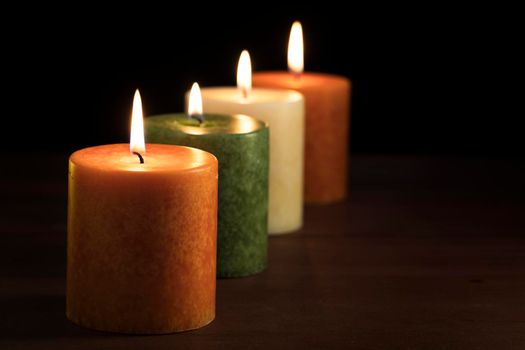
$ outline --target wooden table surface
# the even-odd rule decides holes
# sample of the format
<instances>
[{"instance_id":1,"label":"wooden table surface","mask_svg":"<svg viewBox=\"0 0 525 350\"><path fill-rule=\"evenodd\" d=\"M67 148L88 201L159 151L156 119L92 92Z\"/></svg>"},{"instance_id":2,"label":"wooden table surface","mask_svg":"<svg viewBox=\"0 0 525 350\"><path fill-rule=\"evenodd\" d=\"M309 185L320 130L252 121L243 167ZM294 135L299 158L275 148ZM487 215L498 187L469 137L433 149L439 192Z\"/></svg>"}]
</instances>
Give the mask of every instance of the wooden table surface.
<instances>
[{"instance_id":1,"label":"wooden table surface","mask_svg":"<svg viewBox=\"0 0 525 350\"><path fill-rule=\"evenodd\" d=\"M62 155L30 154L3 154L0 178L0 349L261 349L265 348L370 349L525 349L525 286L524 163L515 159L390 156L353 156L351 166L351 189L348 201L334 205L306 207L304 229L294 234L270 238L269 269L254 277L218 281L216 319L211 325L196 331L162 336L134 336L103 333L81 328L67 321L64 314L65 300L67 157Z\"/></svg>"}]
</instances>

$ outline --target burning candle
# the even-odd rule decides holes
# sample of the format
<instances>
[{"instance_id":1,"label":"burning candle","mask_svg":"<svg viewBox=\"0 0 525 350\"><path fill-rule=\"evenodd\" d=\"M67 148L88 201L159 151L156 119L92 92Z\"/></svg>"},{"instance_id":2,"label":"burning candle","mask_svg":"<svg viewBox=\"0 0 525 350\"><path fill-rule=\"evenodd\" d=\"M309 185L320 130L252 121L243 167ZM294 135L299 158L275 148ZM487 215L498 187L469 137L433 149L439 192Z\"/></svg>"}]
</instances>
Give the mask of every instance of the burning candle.
<instances>
[{"instance_id":1,"label":"burning candle","mask_svg":"<svg viewBox=\"0 0 525 350\"><path fill-rule=\"evenodd\" d=\"M253 74L253 85L259 87L292 89L302 93L305 99L305 180L304 195L306 203L329 203L344 199L347 191L348 146L349 124L350 82L347 78L340 76L316 73L303 73L303 41L302 28L299 22L295 22L291 30L288 51L288 60L289 72L263 72Z\"/></svg>"},{"instance_id":2,"label":"burning candle","mask_svg":"<svg viewBox=\"0 0 525 350\"><path fill-rule=\"evenodd\" d=\"M252 88L252 73L250 56L247 51L243 51L239 60L237 72L237 87L211 87L202 89L203 106L205 111L212 113L221 113L232 114L239 113L249 115L268 123L270 127L270 164L268 228L269 234L278 234L289 233L297 230L302 226L303 220L304 124L304 103L302 95L292 90Z\"/></svg>"},{"instance_id":3,"label":"burning candle","mask_svg":"<svg viewBox=\"0 0 525 350\"><path fill-rule=\"evenodd\" d=\"M184 145L203 149L215 155L219 161L219 199L217 276L225 278L252 275L265 269L267 265L267 247L268 243L267 228L268 200L268 128L265 123L244 115L203 114L202 99L198 85L194 84L191 90L188 114L168 114L146 118L146 139L151 142Z\"/></svg>"},{"instance_id":4,"label":"burning candle","mask_svg":"<svg viewBox=\"0 0 525 350\"><path fill-rule=\"evenodd\" d=\"M218 162L212 154L194 148L144 143L142 108L138 90L134 97L130 145L122 144L105 145L83 149L72 154L69 163L67 291L67 318L80 325L102 331L148 334L170 333L198 328L210 323L215 316Z\"/></svg>"}]
</instances>

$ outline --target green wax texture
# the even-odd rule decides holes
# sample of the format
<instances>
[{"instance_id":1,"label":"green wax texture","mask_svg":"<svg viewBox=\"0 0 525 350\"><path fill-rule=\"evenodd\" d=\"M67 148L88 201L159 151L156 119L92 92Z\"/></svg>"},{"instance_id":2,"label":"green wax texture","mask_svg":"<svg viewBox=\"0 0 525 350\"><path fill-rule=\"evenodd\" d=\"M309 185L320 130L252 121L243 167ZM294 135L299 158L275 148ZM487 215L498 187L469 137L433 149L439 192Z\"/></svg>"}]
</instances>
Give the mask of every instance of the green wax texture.
<instances>
[{"instance_id":1,"label":"green wax texture","mask_svg":"<svg viewBox=\"0 0 525 350\"><path fill-rule=\"evenodd\" d=\"M219 177L217 263L217 276L224 278L248 276L264 270L267 265L268 236L267 231L269 161L269 130L266 124L248 116L238 115L231 116L225 115L206 114L202 124L184 114L166 114L145 118L146 142L189 146L207 151L215 155L219 162Z\"/></svg>"}]
</instances>

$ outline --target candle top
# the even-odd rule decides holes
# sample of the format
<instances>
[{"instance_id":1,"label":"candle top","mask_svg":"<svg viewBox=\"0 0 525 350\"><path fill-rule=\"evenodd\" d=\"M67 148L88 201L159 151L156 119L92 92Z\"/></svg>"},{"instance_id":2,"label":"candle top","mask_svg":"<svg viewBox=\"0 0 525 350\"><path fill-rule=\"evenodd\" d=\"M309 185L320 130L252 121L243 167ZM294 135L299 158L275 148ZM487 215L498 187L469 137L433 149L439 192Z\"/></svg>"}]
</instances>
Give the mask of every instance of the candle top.
<instances>
[{"instance_id":1,"label":"candle top","mask_svg":"<svg viewBox=\"0 0 525 350\"><path fill-rule=\"evenodd\" d=\"M208 87L202 89L202 94L205 99L226 101L239 103L240 104L262 104L285 103L295 103L298 101L302 100L302 95L296 91L283 89L252 88L248 97L243 97L242 95L236 87Z\"/></svg>"},{"instance_id":2,"label":"candle top","mask_svg":"<svg viewBox=\"0 0 525 350\"><path fill-rule=\"evenodd\" d=\"M306 87L344 85L348 86L351 82L346 77L338 75L324 73L306 72L299 75L295 75L286 71L265 71L263 72L257 72L253 74L253 83L256 87L259 83L263 86L269 86L292 89L302 87Z\"/></svg>"},{"instance_id":3,"label":"candle top","mask_svg":"<svg viewBox=\"0 0 525 350\"><path fill-rule=\"evenodd\" d=\"M146 125L162 125L167 128L174 130L178 130L187 134L195 135L218 134L247 134L252 133L267 127L266 123L245 115L238 114L234 115L210 114L204 114L204 121L201 123L193 119L188 118L186 114L168 114L155 116L146 118Z\"/></svg>"},{"instance_id":4,"label":"candle top","mask_svg":"<svg viewBox=\"0 0 525 350\"><path fill-rule=\"evenodd\" d=\"M71 163L77 166L87 167L103 171L144 172L169 172L192 171L213 166L217 161L215 157L210 153L198 149L181 146L154 144L148 144L146 152L142 154L144 160L144 164L140 164L138 157L130 152L129 148L129 144L112 144L86 148L75 152L70 157Z\"/></svg>"}]
</instances>

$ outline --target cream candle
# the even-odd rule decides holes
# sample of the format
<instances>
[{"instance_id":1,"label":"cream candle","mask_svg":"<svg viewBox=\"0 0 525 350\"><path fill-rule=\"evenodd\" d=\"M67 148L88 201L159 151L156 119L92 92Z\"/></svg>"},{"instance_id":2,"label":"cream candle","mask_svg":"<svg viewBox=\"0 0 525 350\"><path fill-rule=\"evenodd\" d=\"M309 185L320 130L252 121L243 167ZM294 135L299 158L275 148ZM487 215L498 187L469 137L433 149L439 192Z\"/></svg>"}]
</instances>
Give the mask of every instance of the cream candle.
<instances>
[{"instance_id":1,"label":"cream candle","mask_svg":"<svg viewBox=\"0 0 525 350\"><path fill-rule=\"evenodd\" d=\"M238 87L211 87L202 89L203 110L207 113L242 114L252 116L269 124L270 130L270 165L269 188L268 231L271 235L290 232L298 229L302 226L303 204L304 112L304 101L301 94L291 90L251 88L251 65L248 52L244 50L239 61L237 76Z\"/></svg>"}]
</instances>

